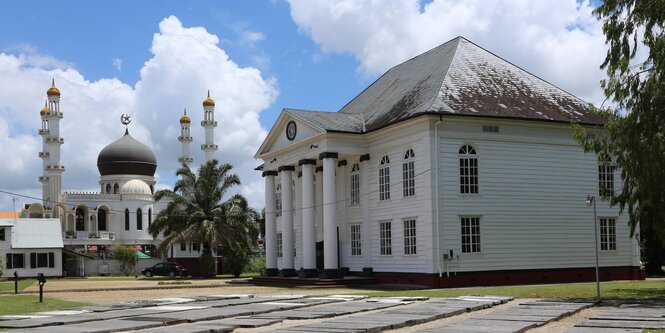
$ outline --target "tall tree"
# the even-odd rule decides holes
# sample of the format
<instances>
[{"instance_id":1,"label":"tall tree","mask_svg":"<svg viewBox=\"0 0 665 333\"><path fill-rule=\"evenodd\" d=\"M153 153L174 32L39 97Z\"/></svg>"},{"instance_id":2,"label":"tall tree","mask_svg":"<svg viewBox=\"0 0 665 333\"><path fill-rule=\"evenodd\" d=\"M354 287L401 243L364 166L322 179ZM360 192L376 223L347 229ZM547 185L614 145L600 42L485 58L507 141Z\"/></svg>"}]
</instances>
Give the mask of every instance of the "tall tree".
<instances>
[{"instance_id":1,"label":"tall tree","mask_svg":"<svg viewBox=\"0 0 665 333\"><path fill-rule=\"evenodd\" d=\"M155 221L148 230L154 238L161 233L166 237L157 250L162 253L166 252L170 247L183 240L200 242L202 246L201 261L203 274L208 276L214 274L214 260L212 254L213 249L219 245L228 250L224 252L225 257L232 256L237 253L243 254L253 246L258 235L258 229L255 222L256 213L248 204L246 199L241 194L236 194L224 201L225 195L234 186L240 185L240 180L237 175L231 173L232 165L228 164L219 164L215 159L200 166L196 174L185 165L176 171L176 175L182 178L176 182L173 190L160 190L155 195L155 201L165 199L169 200L167 207L159 213Z\"/></svg>"},{"instance_id":2,"label":"tall tree","mask_svg":"<svg viewBox=\"0 0 665 333\"><path fill-rule=\"evenodd\" d=\"M665 240L665 173L665 41L663 26L665 19L665 0L605 0L594 12L603 23L603 31L609 48L601 67L607 71L608 79L601 82L606 98L614 102L615 107L598 110L606 121L607 136L592 141L581 129L577 134L578 140L582 142L586 151L593 151L600 155L605 153L616 158L616 165L621 169L622 189L612 197L612 203L619 206L622 212L627 209L632 233L639 224L642 236L658 239L661 246Z\"/></svg>"}]
</instances>

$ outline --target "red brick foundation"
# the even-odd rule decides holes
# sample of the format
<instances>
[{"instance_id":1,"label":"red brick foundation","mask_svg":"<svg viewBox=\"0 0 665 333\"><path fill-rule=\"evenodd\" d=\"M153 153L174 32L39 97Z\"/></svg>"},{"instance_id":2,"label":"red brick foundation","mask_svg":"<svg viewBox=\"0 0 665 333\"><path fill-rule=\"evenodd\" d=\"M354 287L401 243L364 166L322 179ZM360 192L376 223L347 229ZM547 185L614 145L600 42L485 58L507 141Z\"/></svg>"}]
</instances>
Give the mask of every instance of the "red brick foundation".
<instances>
[{"instance_id":1,"label":"red brick foundation","mask_svg":"<svg viewBox=\"0 0 665 333\"><path fill-rule=\"evenodd\" d=\"M432 288L465 287L472 286L486 286L532 284L585 282L595 282L595 267L585 268L545 269L531 270L482 271L478 272L459 272L448 277L444 272L442 278L435 274L400 273L380 272L374 272L373 277L377 279L379 283L390 284L407 284L420 285ZM645 280L645 271L637 267L627 266L623 267L600 267L600 281L621 280Z\"/></svg>"}]
</instances>

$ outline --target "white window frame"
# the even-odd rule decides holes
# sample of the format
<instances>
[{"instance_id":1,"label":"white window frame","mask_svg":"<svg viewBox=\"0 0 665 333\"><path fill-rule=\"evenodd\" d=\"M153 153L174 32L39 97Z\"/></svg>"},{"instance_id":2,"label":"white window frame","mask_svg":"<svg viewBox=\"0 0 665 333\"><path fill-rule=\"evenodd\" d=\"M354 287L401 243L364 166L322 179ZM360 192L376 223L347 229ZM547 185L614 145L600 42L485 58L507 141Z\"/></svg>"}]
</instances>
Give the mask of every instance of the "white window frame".
<instances>
[{"instance_id":1,"label":"white window frame","mask_svg":"<svg viewBox=\"0 0 665 333\"><path fill-rule=\"evenodd\" d=\"M281 189L281 185L282 184L278 183L275 188L275 204L276 216L278 217L282 215L282 208Z\"/></svg>"},{"instance_id":2,"label":"white window frame","mask_svg":"<svg viewBox=\"0 0 665 333\"><path fill-rule=\"evenodd\" d=\"M608 155L604 154L599 157L598 162L598 178L599 196L602 198L611 198L614 194L614 173L615 167L611 158Z\"/></svg>"},{"instance_id":3,"label":"white window frame","mask_svg":"<svg viewBox=\"0 0 665 333\"><path fill-rule=\"evenodd\" d=\"M402 174L403 178L402 182L403 186L403 197L410 197L415 196L415 155L414 151L410 147L404 154L404 160L402 166Z\"/></svg>"},{"instance_id":4,"label":"white window frame","mask_svg":"<svg viewBox=\"0 0 665 333\"><path fill-rule=\"evenodd\" d=\"M417 224L416 218L408 218L403 220L404 247L404 255L417 255L417 228L416 224Z\"/></svg>"},{"instance_id":5,"label":"white window frame","mask_svg":"<svg viewBox=\"0 0 665 333\"><path fill-rule=\"evenodd\" d=\"M480 218L479 216L461 216L460 218L461 234L460 232L461 240L460 238L461 250L462 253L481 253L481 241Z\"/></svg>"},{"instance_id":6,"label":"white window frame","mask_svg":"<svg viewBox=\"0 0 665 333\"><path fill-rule=\"evenodd\" d=\"M388 156L389 155L385 155L381 158L378 173L379 195L379 200L381 201L390 200L390 160Z\"/></svg>"},{"instance_id":7,"label":"white window frame","mask_svg":"<svg viewBox=\"0 0 665 333\"><path fill-rule=\"evenodd\" d=\"M380 238L379 236L380 244L380 255L384 256L388 256L392 255L392 220L383 220L379 222L379 228Z\"/></svg>"},{"instance_id":8,"label":"white window frame","mask_svg":"<svg viewBox=\"0 0 665 333\"><path fill-rule=\"evenodd\" d=\"M464 144L459 148L459 176L460 194L479 194L479 174L478 159L476 151L472 145Z\"/></svg>"},{"instance_id":9,"label":"white window frame","mask_svg":"<svg viewBox=\"0 0 665 333\"><path fill-rule=\"evenodd\" d=\"M362 235L361 224L352 224L348 227L350 227L350 238L351 252L351 256L362 256L362 241L361 237Z\"/></svg>"},{"instance_id":10,"label":"white window frame","mask_svg":"<svg viewBox=\"0 0 665 333\"><path fill-rule=\"evenodd\" d=\"M276 236L277 253L277 257L283 257L283 246L282 237L282 233L277 233Z\"/></svg>"},{"instance_id":11,"label":"white window frame","mask_svg":"<svg viewBox=\"0 0 665 333\"><path fill-rule=\"evenodd\" d=\"M600 251L615 251L617 246L616 239L616 218L599 218L600 238L599 240L600 244Z\"/></svg>"},{"instance_id":12,"label":"white window frame","mask_svg":"<svg viewBox=\"0 0 665 333\"><path fill-rule=\"evenodd\" d=\"M354 163L350 175L350 206L356 206L360 204L360 168L359 163Z\"/></svg>"}]
</instances>

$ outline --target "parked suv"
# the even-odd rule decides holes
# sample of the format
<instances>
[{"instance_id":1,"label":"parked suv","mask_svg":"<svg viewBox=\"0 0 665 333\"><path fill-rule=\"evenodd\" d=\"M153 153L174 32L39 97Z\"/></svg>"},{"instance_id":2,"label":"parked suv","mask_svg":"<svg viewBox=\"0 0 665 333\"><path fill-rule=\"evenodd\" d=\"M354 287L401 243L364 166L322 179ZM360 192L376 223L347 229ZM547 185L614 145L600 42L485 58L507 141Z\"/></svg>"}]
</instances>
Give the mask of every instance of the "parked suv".
<instances>
[{"instance_id":1,"label":"parked suv","mask_svg":"<svg viewBox=\"0 0 665 333\"><path fill-rule=\"evenodd\" d=\"M183 268L176 263L168 262L158 263L151 267L146 268L141 271L141 274L147 277L156 276L168 276L172 277L179 276L183 276L187 275L187 269Z\"/></svg>"}]
</instances>

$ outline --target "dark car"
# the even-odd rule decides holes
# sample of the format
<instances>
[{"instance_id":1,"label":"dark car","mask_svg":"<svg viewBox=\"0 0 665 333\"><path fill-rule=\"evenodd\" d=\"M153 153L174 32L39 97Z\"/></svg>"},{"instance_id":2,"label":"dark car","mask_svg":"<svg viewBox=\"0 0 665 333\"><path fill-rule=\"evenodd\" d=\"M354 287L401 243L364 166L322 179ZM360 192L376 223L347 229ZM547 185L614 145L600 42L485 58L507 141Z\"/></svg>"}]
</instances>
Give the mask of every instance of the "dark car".
<instances>
[{"instance_id":1,"label":"dark car","mask_svg":"<svg viewBox=\"0 0 665 333\"><path fill-rule=\"evenodd\" d=\"M146 268L141 271L141 274L147 277L156 276L168 276L172 277L179 276L183 276L187 275L187 269L180 266L177 263L166 262L162 263L158 263L151 267Z\"/></svg>"}]
</instances>

